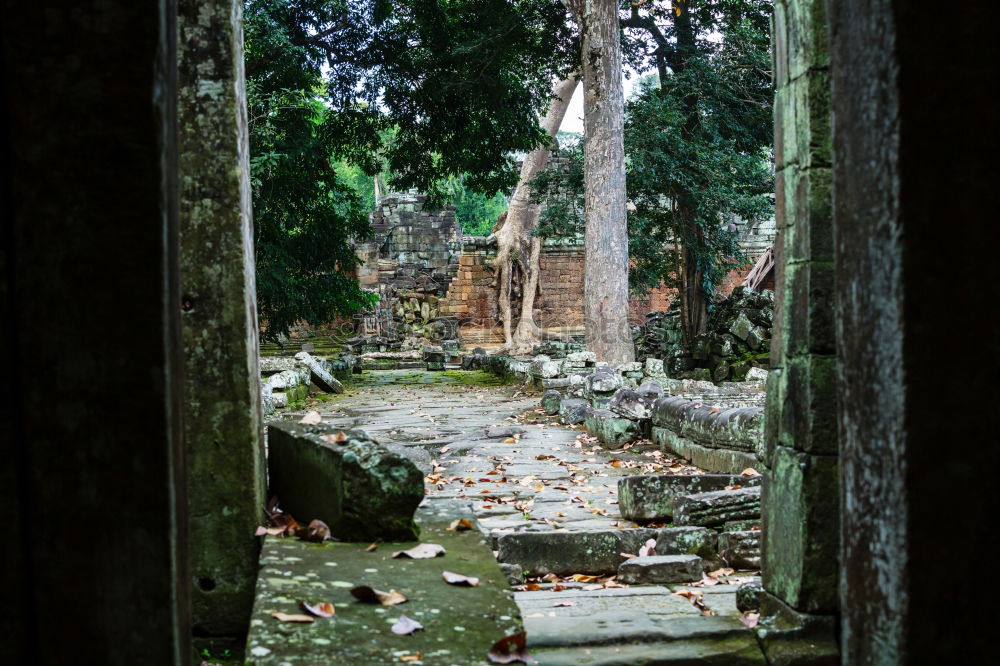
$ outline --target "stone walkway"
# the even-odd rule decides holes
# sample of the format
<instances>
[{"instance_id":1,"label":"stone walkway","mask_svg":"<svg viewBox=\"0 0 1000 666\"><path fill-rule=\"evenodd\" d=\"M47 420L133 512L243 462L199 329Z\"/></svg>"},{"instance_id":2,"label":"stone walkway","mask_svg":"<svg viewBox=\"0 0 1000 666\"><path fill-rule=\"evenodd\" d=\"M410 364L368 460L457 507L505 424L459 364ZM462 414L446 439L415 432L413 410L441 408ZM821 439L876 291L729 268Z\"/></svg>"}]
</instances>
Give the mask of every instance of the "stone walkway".
<instances>
[{"instance_id":1,"label":"stone walkway","mask_svg":"<svg viewBox=\"0 0 1000 666\"><path fill-rule=\"evenodd\" d=\"M764 663L753 634L743 624L734 598L739 583L753 580L750 571L718 576L708 585L621 585L611 576L624 559L618 552L634 554L652 537L663 547L698 535L707 528L641 527L617 516L617 479L623 475L689 473L695 470L667 458L652 447L637 445L626 450L604 451L581 430L560 425L537 410L539 394L516 386L503 386L486 373L454 371L434 373L399 370L365 373L349 386L345 394L311 406L338 428L361 428L390 448L406 452L427 476L428 502L469 503L514 584L514 598L522 613L532 656L543 664L593 664Z\"/></svg>"}]
</instances>

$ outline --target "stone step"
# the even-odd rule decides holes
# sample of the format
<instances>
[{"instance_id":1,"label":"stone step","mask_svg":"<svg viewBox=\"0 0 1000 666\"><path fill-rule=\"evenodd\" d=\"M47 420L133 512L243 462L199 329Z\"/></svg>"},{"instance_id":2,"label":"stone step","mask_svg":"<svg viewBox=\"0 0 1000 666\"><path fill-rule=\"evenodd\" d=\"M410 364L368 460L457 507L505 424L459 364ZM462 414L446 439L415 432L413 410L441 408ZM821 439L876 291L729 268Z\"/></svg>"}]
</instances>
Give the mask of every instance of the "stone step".
<instances>
[{"instance_id":1,"label":"stone step","mask_svg":"<svg viewBox=\"0 0 1000 666\"><path fill-rule=\"evenodd\" d=\"M672 504L676 496L722 490L731 486L753 487L759 485L762 477L743 477L738 475L720 474L703 474L699 475L638 475L620 478L618 482L619 511L623 518L638 521L670 521L673 514Z\"/></svg>"},{"instance_id":2,"label":"stone step","mask_svg":"<svg viewBox=\"0 0 1000 666\"><path fill-rule=\"evenodd\" d=\"M725 531L720 534L718 543L719 553L726 561L730 567L738 569L759 569L761 565L761 530L747 530L745 531Z\"/></svg>"},{"instance_id":3,"label":"stone step","mask_svg":"<svg viewBox=\"0 0 1000 666\"><path fill-rule=\"evenodd\" d=\"M650 539L656 539L656 552L665 555L696 554L711 557L716 553L717 537L716 532L700 527L676 527L672 528L630 528L610 530L534 532L517 532L500 535L497 540L498 558L500 562L517 564L531 575L558 574L615 574L624 559L620 553L638 554L639 549Z\"/></svg>"},{"instance_id":4,"label":"stone step","mask_svg":"<svg viewBox=\"0 0 1000 666\"><path fill-rule=\"evenodd\" d=\"M585 414L584 425L588 434L597 438L606 448L617 448L623 444L637 440L642 436L642 429L639 422L619 415L607 409L591 409Z\"/></svg>"},{"instance_id":5,"label":"stone step","mask_svg":"<svg viewBox=\"0 0 1000 666\"><path fill-rule=\"evenodd\" d=\"M680 495L675 497L672 508L674 521L676 525L690 525L710 527L722 525L728 521L757 518L760 516L760 486L728 491L724 490L687 495Z\"/></svg>"},{"instance_id":6,"label":"stone step","mask_svg":"<svg viewBox=\"0 0 1000 666\"><path fill-rule=\"evenodd\" d=\"M703 560L696 555L657 555L653 556L643 556L627 559L619 566L617 578L620 583L632 585L637 584L678 583L697 581L701 579L703 568Z\"/></svg>"}]
</instances>

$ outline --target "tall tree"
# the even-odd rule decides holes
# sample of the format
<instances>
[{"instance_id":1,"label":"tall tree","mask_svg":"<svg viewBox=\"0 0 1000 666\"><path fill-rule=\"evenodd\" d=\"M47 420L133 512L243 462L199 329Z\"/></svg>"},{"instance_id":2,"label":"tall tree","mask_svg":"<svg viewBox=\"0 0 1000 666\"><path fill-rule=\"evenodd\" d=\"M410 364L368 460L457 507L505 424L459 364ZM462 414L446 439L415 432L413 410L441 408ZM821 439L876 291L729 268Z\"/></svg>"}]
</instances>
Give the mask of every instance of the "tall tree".
<instances>
[{"instance_id":1,"label":"tall tree","mask_svg":"<svg viewBox=\"0 0 1000 666\"><path fill-rule=\"evenodd\" d=\"M539 204L531 202L531 183L545 167L554 148L556 136L578 82L577 75L573 74L554 85L550 106L541 124L549 140L527 154L522 164L518 183L513 192L502 225L496 231L497 253L493 263L498 285L500 315L503 323L506 347L510 353L525 353L541 341L541 332L534 320L534 304L539 288L541 238L533 235L539 216ZM521 295L520 315L516 330L512 331L512 295L516 285L520 287Z\"/></svg>"},{"instance_id":2,"label":"tall tree","mask_svg":"<svg viewBox=\"0 0 1000 666\"><path fill-rule=\"evenodd\" d=\"M632 361L635 353L628 322L628 242L626 215L626 190L623 133L624 101L618 3L614 0L567 0L567 5L580 29L585 121L584 174L585 262L584 292L587 345L600 361L616 364Z\"/></svg>"},{"instance_id":3,"label":"tall tree","mask_svg":"<svg viewBox=\"0 0 1000 666\"><path fill-rule=\"evenodd\" d=\"M678 286L686 342L705 331L711 294L716 283L733 265L743 259L734 225L721 223L733 214L751 220L768 213L771 183L767 154L771 141L768 23L771 9L770 0L672 0L668 3L632 2L624 27L643 33L649 59L656 66L658 87L645 86L630 106L625 135L631 162L630 196L637 210L632 214L634 265L649 283L666 282ZM675 254L657 256L648 243L653 239L674 244Z\"/></svg>"}]
</instances>

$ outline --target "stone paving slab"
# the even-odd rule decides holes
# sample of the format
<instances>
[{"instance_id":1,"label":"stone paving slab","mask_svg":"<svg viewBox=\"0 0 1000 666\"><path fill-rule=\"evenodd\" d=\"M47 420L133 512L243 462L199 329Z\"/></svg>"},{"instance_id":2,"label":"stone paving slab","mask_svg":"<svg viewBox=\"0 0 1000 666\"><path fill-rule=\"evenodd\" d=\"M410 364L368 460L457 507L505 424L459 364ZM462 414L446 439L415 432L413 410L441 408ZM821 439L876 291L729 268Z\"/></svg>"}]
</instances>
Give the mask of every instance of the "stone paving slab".
<instances>
[{"instance_id":1,"label":"stone paving slab","mask_svg":"<svg viewBox=\"0 0 1000 666\"><path fill-rule=\"evenodd\" d=\"M418 511L423 543L438 543L446 549L445 556L428 559L392 559L391 552L415 546L416 542L380 544L375 552L365 552L366 544L329 542L317 545L290 538L266 537L262 552L260 573L247 647L246 664L284 664L321 665L339 663L357 665L399 663L400 656L422 653L421 663L460 666L488 663L486 656L493 642L522 631L520 616L505 578L478 530L450 532L445 527L457 517L472 517L462 503L435 501ZM311 624L283 623L270 615L274 611L300 615L299 601L333 603L337 612L333 618L318 618ZM359 603L348 591L359 584L385 591L395 589L410 598L406 603L390 607ZM440 575L444 569L480 578L478 587L461 587L445 584ZM421 623L425 629L410 636L399 636L389 630L402 614Z\"/></svg>"}]
</instances>

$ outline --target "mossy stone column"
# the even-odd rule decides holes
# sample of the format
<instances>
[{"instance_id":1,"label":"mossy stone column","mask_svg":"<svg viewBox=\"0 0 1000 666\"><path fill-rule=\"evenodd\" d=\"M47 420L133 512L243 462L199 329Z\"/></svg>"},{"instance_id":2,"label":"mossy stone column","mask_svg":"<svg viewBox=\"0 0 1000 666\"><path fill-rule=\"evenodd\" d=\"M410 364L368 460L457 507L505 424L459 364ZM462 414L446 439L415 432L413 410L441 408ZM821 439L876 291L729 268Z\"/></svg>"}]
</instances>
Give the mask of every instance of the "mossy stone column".
<instances>
[{"instance_id":1,"label":"mossy stone column","mask_svg":"<svg viewBox=\"0 0 1000 666\"><path fill-rule=\"evenodd\" d=\"M776 206L776 311L765 421L766 471L763 500L763 578L764 586L762 636L773 638L783 632L794 641L811 631L813 636L792 649L763 642L771 660L780 664L788 653L816 645L815 651L829 661L837 660L833 629L838 609L837 585L839 532L838 449L836 418L836 351L833 315L834 274L832 216L830 118L827 23L824 0L779 0L775 5L772 34L776 90L775 109Z\"/></svg>"},{"instance_id":2,"label":"mossy stone column","mask_svg":"<svg viewBox=\"0 0 1000 666\"><path fill-rule=\"evenodd\" d=\"M252 607L259 545L253 533L263 514L264 476L250 190L248 176L248 145L243 57L241 4L236 0L180 0L178 7L178 44L182 324L185 359L185 438L187 443L194 637L198 646L228 647L242 644Z\"/></svg>"}]
</instances>

